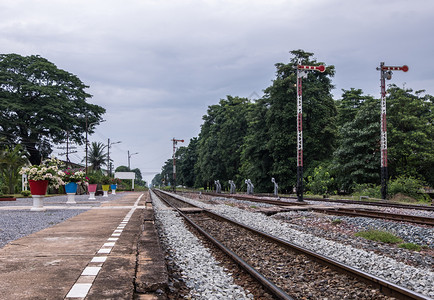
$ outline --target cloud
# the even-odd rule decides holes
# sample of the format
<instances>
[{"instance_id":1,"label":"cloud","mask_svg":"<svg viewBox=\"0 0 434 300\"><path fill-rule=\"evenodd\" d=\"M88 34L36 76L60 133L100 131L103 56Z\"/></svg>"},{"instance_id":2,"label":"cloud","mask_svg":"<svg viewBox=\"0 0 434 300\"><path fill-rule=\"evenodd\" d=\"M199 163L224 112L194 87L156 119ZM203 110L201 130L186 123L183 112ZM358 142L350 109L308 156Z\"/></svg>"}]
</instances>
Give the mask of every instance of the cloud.
<instances>
[{"instance_id":1,"label":"cloud","mask_svg":"<svg viewBox=\"0 0 434 300\"><path fill-rule=\"evenodd\" d=\"M94 97L88 101L106 108L105 122L98 127L94 137L103 141L109 138L122 140L122 144L115 145L113 155L116 163L125 163L127 150L141 153L133 158L138 167L146 169L158 169L171 154L170 139L176 137L188 140L197 134L208 105L215 104L227 95L247 97L255 92L262 96L262 90L270 85L275 76L275 63L289 63L291 49L302 49L314 53L317 60L336 67L334 96L339 99L342 89L361 88L365 93L379 97L379 74L376 68L382 60L391 65L407 64L410 68L408 73L395 72L391 83L415 89L426 89L429 94L434 94L433 47L432 35L434 2L421 0L352 1L336 0L249 0L165 0L131 0L127 1L111 0L76 1L58 0L31 1L27 0L3 0L0 4L0 41L3 53L18 53L22 55L40 54L61 68L75 74L90 87L89 91Z\"/></svg>"}]
</instances>

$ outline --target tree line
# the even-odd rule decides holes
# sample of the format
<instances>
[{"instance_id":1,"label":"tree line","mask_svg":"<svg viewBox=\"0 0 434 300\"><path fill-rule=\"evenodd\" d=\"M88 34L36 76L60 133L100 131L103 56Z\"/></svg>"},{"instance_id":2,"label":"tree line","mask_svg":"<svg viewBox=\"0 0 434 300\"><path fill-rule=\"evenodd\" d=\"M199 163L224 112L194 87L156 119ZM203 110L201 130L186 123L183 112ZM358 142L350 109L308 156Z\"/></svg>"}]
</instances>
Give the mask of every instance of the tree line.
<instances>
[{"instance_id":1,"label":"tree line","mask_svg":"<svg viewBox=\"0 0 434 300\"><path fill-rule=\"evenodd\" d=\"M292 57L288 64L276 63L276 76L271 85L264 90L264 96L256 101L234 96L228 96L217 104L209 106L198 136L191 139L188 146L179 148L176 153L177 185L208 189L214 189L214 181L218 179L224 188L229 189L228 180L233 180L239 190L245 190L245 179L251 179L257 192L269 192L273 190L272 177L277 181L281 192L292 193L296 183L296 71L294 67L300 58L303 65L320 65L311 53L300 50L291 51ZM362 90L354 88L343 90L341 99L334 100L331 92L333 88L332 79L335 73L334 65L328 65L324 73L310 72L303 82L303 124L305 187L309 192L323 194L344 192L349 194L362 186L378 186L380 182L380 99L364 94ZM434 162L433 97L422 91L400 88L393 84L388 86L387 105L387 115L389 166L389 180L411 180L424 185L434 186ZM152 181L152 185L173 184L172 169L172 159L168 159Z\"/></svg>"}]
</instances>

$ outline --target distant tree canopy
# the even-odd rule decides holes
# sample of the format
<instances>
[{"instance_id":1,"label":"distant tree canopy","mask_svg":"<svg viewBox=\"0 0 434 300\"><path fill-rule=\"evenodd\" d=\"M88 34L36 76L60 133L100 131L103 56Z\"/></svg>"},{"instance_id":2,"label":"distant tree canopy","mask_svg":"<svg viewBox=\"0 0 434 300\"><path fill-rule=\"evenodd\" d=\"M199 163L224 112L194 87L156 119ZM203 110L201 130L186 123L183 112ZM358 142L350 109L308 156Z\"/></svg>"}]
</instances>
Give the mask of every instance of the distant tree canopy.
<instances>
[{"instance_id":1,"label":"distant tree canopy","mask_svg":"<svg viewBox=\"0 0 434 300\"><path fill-rule=\"evenodd\" d=\"M255 192L273 192L272 176L277 181L281 192L291 192L296 182L296 71L294 67L299 59L303 65L319 65L311 53L298 50L291 52L292 58L288 64L278 63L276 77L270 86L264 90L265 95L253 103L248 99L230 96L209 107L198 137L192 139L187 147L182 147L176 152L177 164L177 185L215 189L214 180L220 180L223 189L228 189L228 180L234 180L238 190L246 190L245 179L250 179L255 186ZM334 66L327 66L325 73L310 72L303 82L303 127L305 180L307 189L329 191L333 190L351 192L357 184L380 184L380 100L363 94L362 89L343 90L342 99L334 100L331 93L333 87L331 79L334 75ZM420 91L404 90L390 84L388 89L387 102L388 149L389 155L389 174L392 180L403 175L421 180L434 187L434 122L433 97ZM154 185L172 183L172 159L168 159L153 181Z\"/></svg>"},{"instance_id":2,"label":"distant tree canopy","mask_svg":"<svg viewBox=\"0 0 434 300\"><path fill-rule=\"evenodd\" d=\"M60 69L46 59L36 55L26 56L21 56L17 54L0 54L0 135L5 138L5 143L12 146L18 144L24 145L30 155L29 159L32 164L39 164L42 158L47 157L52 151L51 144L64 142L69 134L69 140L79 144L84 144L86 126L86 119L95 126L102 121L102 116L105 112L105 108L85 102L92 96L84 91L88 87L76 76L66 71ZM88 131L92 134L92 128Z\"/></svg>"},{"instance_id":3,"label":"distant tree canopy","mask_svg":"<svg viewBox=\"0 0 434 300\"><path fill-rule=\"evenodd\" d=\"M134 172L135 174L135 181L134 181L136 185L145 186L147 185L146 181L143 180L142 175L140 169L137 168L133 169L128 168L128 166L126 166L120 165L122 166L118 166L115 170L115 172Z\"/></svg>"}]
</instances>

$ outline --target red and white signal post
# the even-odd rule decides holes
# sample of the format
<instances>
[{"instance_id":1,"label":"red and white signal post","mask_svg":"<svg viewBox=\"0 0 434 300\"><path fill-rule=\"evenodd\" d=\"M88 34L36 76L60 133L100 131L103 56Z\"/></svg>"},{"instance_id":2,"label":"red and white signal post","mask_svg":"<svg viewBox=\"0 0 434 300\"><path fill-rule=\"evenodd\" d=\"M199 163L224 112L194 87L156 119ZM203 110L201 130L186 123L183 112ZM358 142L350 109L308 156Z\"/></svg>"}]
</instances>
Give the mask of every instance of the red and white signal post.
<instances>
[{"instance_id":1,"label":"red and white signal post","mask_svg":"<svg viewBox=\"0 0 434 300\"><path fill-rule=\"evenodd\" d=\"M307 71L314 71L325 72L325 65L315 66L309 66L301 65L301 61L299 59L297 67L297 184L296 188L297 194L297 201L303 202L303 146L302 123L302 78L307 78Z\"/></svg>"},{"instance_id":2,"label":"red and white signal post","mask_svg":"<svg viewBox=\"0 0 434 300\"><path fill-rule=\"evenodd\" d=\"M173 144L173 158L172 156L173 162L173 182L174 186L173 187L173 191L176 192L176 158L175 154L176 150L176 146L178 142L184 142L184 140L178 139L173 138L172 140Z\"/></svg>"},{"instance_id":3,"label":"red and white signal post","mask_svg":"<svg viewBox=\"0 0 434 300\"><path fill-rule=\"evenodd\" d=\"M380 148L381 152L381 189L382 199L386 199L387 191L388 167L387 144L387 133L386 110L386 92L385 79L390 80L392 77L392 71L400 71L407 72L409 68L405 65L400 67L394 66L385 66L383 61L382 63L381 61L379 69L377 66L377 68L381 73L381 144Z\"/></svg>"}]
</instances>

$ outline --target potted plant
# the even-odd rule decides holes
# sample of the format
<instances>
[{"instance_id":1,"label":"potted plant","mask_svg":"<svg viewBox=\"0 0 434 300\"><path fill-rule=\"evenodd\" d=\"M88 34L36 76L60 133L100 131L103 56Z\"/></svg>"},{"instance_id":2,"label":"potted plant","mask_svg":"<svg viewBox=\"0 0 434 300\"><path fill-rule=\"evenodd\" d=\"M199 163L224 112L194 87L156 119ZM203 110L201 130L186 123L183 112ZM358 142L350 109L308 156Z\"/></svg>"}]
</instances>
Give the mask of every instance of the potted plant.
<instances>
[{"instance_id":1,"label":"potted plant","mask_svg":"<svg viewBox=\"0 0 434 300\"><path fill-rule=\"evenodd\" d=\"M116 178L110 178L110 187L112 191L112 194L115 195L116 195L116 192L117 186L120 182L120 179Z\"/></svg>"},{"instance_id":2,"label":"potted plant","mask_svg":"<svg viewBox=\"0 0 434 300\"><path fill-rule=\"evenodd\" d=\"M30 190L33 198L33 206L30 211L45 211L45 208L43 206L43 200L47 191L48 186L53 187L57 189L64 184L63 179L64 175L63 171L59 170L61 163L58 159L53 157L53 158L45 160L39 165L33 165L29 167L23 167L19 173L26 176L30 186Z\"/></svg>"},{"instance_id":3,"label":"potted plant","mask_svg":"<svg viewBox=\"0 0 434 300\"><path fill-rule=\"evenodd\" d=\"M103 197L108 197L108 191L110 187L110 177L105 175L101 177L102 188L104 193Z\"/></svg>"},{"instance_id":4,"label":"potted plant","mask_svg":"<svg viewBox=\"0 0 434 300\"><path fill-rule=\"evenodd\" d=\"M77 191L77 185L82 182L87 182L87 178L85 172L81 170L74 171L74 170L68 168L68 169L64 171L64 173L65 191L68 195L68 199L66 203L73 204L75 204L75 195Z\"/></svg>"},{"instance_id":5,"label":"potted plant","mask_svg":"<svg viewBox=\"0 0 434 300\"><path fill-rule=\"evenodd\" d=\"M99 181L100 176L96 173L89 173L88 176L88 190L90 197L89 195L89 200L95 200L95 193L97 189L97 184Z\"/></svg>"}]
</instances>

